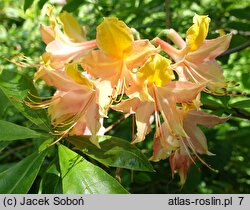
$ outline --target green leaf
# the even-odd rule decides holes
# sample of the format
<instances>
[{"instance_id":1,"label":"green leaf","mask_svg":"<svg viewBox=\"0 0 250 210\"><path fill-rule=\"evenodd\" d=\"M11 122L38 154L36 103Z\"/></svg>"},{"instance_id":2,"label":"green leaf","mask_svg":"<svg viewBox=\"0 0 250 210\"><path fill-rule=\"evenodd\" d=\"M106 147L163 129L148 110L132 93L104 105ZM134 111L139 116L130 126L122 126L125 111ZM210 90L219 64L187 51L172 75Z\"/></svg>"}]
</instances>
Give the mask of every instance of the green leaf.
<instances>
[{"instance_id":1,"label":"green leaf","mask_svg":"<svg viewBox=\"0 0 250 210\"><path fill-rule=\"evenodd\" d=\"M216 100L207 98L206 96L202 96L201 100L202 104L206 106L217 107L222 107L222 105L218 102Z\"/></svg>"},{"instance_id":2,"label":"green leaf","mask_svg":"<svg viewBox=\"0 0 250 210\"><path fill-rule=\"evenodd\" d=\"M31 78L27 77L27 75L22 75L21 73L15 72L8 70L4 70L0 75L0 88L3 92L8 98L15 107L16 108L27 118L36 125L43 130L47 131L47 132L51 130L51 124L49 120L48 115L45 110L33 110L27 106L23 103L21 102L24 100L30 90L34 95L38 94L36 92L35 86L34 88Z\"/></svg>"},{"instance_id":3,"label":"green leaf","mask_svg":"<svg viewBox=\"0 0 250 210\"><path fill-rule=\"evenodd\" d=\"M0 152L4 150L11 142L7 141L0 141Z\"/></svg>"},{"instance_id":4,"label":"green leaf","mask_svg":"<svg viewBox=\"0 0 250 210\"><path fill-rule=\"evenodd\" d=\"M61 194L63 193L62 188L62 181L61 176L59 171L59 167L58 158L57 158L53 160L51 164L48 168L46 172L41 181L40 185L40 189L41 193L46 194Z\"/></svg>"},{"instance_id":5,"label":"green leaf","mask_svg":"<svg viewBox=\"0 0 250 210\"><path fill-rule=\"evenodd\" d=\"M237 21L232 21L227 23L227 28L238 30L245 31L249 31L250 29L250 24L242 21L243 22Z\"/></svg>"},{"instance_id":6,"label":"green leaf","mask_svg":"<svg viewBox=\"0 0 250 210\"><path fill-rule=\"evenodd\" d=\"M42 9L44 5L48 0L39 0L38 5L40 10L41 9Z\"/></svg>"},{"instance_id":7,"label":"green leaf","mask_svg":"<svg viewBox=\"0 0 250 210\"><path fill-rule=\"evenodd\" d=\"M100 142L101 150L94 145L88 140L88 136L74 136L65 138L71 143L79 150L85 154L107 166L111 166L116 167L129 169L133 170L154 172L154 170L152 166L148 160L135 145L132 144L127 141L120 138L109 136L101 136L97 138L101 139L105 141Z\"/></svg>"},{"instance_id":8,"label":"green leaf","mask_svg":"<svg viewBox=\"0 0 250 210\"><path fill-rule=\"evenodd\" d=\"M236 108L250 108L250 99L246 100L244 100L236 102L232 104L230 104L231 107Z\"/></svg>"},{"instance_id":9,"label":"green leaf","mask_svg":"<svg viewBox=\"0 0 250 210\"><path fill-rule=\"evenodd\" d=\"M89 162L79 155L66 147L62 145L59 145L59 159L61 172L63 189L63 193L70 194L112 194L117 193L122 194L127 192L115 179L104 171L104 170Z\"/></svg>"},{"instance_id":10,"label":"green leaf","mask_svg":"<svg viewBox=\"0 0 250 210\"><path fill-rule=\"evenodd\" d=\"M24 4L23 8L25 12L29 7L31 7L32 3L33 5L34 0L24 0Z\"/></svg>"},{"instance_id":11,"label":"green leaf","mask_svg":"<svg viewBox=\"0 0 250 210\"><path fill-rule=\"evenodd\" d=\"M68 3L64 6L62 10L65 10L69 12L72 12L78 9L82 4L86 3L85 1L81 0L70 0L72 1L68 1Z\"/></svg>"},{"instance_id":12,"label":"green leaf","mask_svg":"<svg viewBox=\"0 0 250 210\"><path fill-rule=\"evenodd\" d=\"M246 8L234 9L232 11L231 9L230 14L240 19L244 19L249 20L250 16L249 13L250 7L244 7Z\"/></svg>"},{"instance_id":13,"label":"green leaf","mask_svg":"<svg viewBox=\"0 0 250 210\"><path fill-rule=\"evenodd\" d=\"M6 109L9 104L9 100L8 99L2 91L0 88L0 119L2 117Z\"/></svg>"},{"instance_id":14,"label":"green leaf","mask_svg":"<svg viewBox=\"0 0 250 210\"><path fill-rule=\"evenodd\" d=\"M41 137L42 134L39 133L35 131L25 127L17 125L7 121L0 120L0 131L1 129L0 136L0 141L8 141L24 139L31 138L36 138Z\"/></svg>"},{"instance_id":15,"label":"green leaf","mask_svg":"<svg viewBox=\"0 0 250 210\"><path fill-rule=\"evenodd\" d=\"M24 194L28 192L32 185L36 177L44 159L46 155L47 151L45 151L41 153L34 153L19 162L7 170L3 171L0 175L0 194Z\"/></svg>"}]
</instances>

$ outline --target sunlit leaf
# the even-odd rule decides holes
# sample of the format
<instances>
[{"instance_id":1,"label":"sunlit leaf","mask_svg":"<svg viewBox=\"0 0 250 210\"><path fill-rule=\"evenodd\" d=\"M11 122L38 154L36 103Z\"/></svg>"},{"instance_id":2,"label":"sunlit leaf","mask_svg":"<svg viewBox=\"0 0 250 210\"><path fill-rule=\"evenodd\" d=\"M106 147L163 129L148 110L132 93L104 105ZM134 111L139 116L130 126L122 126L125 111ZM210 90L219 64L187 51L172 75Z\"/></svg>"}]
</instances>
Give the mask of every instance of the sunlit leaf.
<instances>
[{"instance_id":1,"label":"sunlit leaf","mask_svg":"<svg viewBox=\"0 0 250 210\"><path fill-rule=\"evenodd\" d=\"M235 9L231 10L230 13L232 15L238 18L243 19L249 20L250 16L249 15L249 11L250 7L244 7L246 8Z\"/></svg>"},{"instance_id":2,"label":"sunlit leaf","mask_svg":"<svg viewBox=\"0 0 250 210\"><path fill-rule=\"evenodd\" d=\"M43 130L48 131L50 131L51 127L51 125L48 118L48 115L45 110L33 110L27 106L23 103L22 104L22 100L24 100L30 90L34 95L36 91L31 79L25 75L20 74L22 73L13 72L6 70L1 73L0 75L0 88L2 91L8 98L15 107L16 108L27 118L36 125Z\"/></svg>"},{"instance_id":3,"label":"sunlit leaf","mask_svg":"<svg viewBox=\"0 0 250 210\"><path fill-rule=\"evenodd\" d=\"M28 8L30 8L34 1L35 0L24 0L24 5L23 8L25 12Z\"/></svg>"},{"instance_id":4,"label":"sunlit leaf","mask_svg":"<svg viewBox=\"0 0 250 210\"><path fill-rule=\"evenodd\" d=\"M7 121L0 120L0 131L1 129L0 136L0 141L8 141L24 139L31 138L37 138L42 136L43 135L35 131L25 127L17 125Z\"/></svg>"},{"instance_id":5,"label":"sunlit leaf","mask_svg":"<svg viewBox=\"0 0 250 210\"><path fill-rule=\"evenodd\" d=\"M4 113L6 109L9 104L9 100L8 99L2 91L0 88L0 119Z\"/></svg>"},{"instance_id":6,"label":"sunlit leaf","mask_svg":"<svg viewBox=\"0 0 250 210\"><path fill-rule=\"evenodd\" d=\"M39 0L38 5L40 9L42 9L44 5L48 0Z\"/></svg>"},{"instance_id":7,"label":"sunlit leaf","mask_svg":"<svg viewBox=\"0 0 250 210\"><path fill-rule=\"evenodd\" d=\"M44 159L47 151L45 151L41 153L33 153L10 168L0 173L0 193L3 194L24 194L28 192L34 181L36 177Z\"/></svg>"},{"instance_id":8,"label":"sunlit leaf","mask_svg":"<svg viewBox=\"0 0 250 210\"><path fill-rule=\"evenodd\" d=\"M152 166L148 160L135 145L132 144L127 141L120 138L109 136L100 136L99 139L105 140L100 143L101 150L90 142L86 136L78 137L74 137L69 137L66 139L76 147L76 148L92 158L104 164L104 165L135 170L144 171L148 171L153 172L154 170Z\"/></svg>"},{"instance_id":9,"label":"sunlit leaf","mask_svg":"<svg viewBox=\"0 0 250 210\"><path fill-rule=\"evenodd\" d=\"M4 150L11 142L7 141L0 141L0 152Z\"/></svg>"},{"instance_id":10,"label":"sunlit leaf","mask_svg":"<svg viewBox=\"0 0 250 210\"><path fill-rule=\"evenodd\" d=\"M236 108L250 108L250 99L248 100L244 100L236 102L232 104L230 104L231 107Z\"/></svg>"},{"instance_id":11,"label":"sunlit leaf","mask_svg":"<svg viewBox=\"0 0 250 210\"><path fill-rule=\"evenodd\" d=\"M87 2L83 1L84 0L70 0L72 1L68 1L68 3L64 6L62 10L65 10L69 12L72 12L76 10L82 5Z\"/></svg>"},{"instance_id":12,"label":"sunlit leaf","mask_svg":"<svg viewBox=\"0 0 250 210\"><path fill-rule=\"evenodd\" d=\"M59 157L61 173L62 179L63 193L70 194L112 194L116 193L123 194L127 192L115 179L108 174L102 169L95 165L89 162L79 155L66 147L62 145L59 145Z\"/></svg>"}]
</instances>

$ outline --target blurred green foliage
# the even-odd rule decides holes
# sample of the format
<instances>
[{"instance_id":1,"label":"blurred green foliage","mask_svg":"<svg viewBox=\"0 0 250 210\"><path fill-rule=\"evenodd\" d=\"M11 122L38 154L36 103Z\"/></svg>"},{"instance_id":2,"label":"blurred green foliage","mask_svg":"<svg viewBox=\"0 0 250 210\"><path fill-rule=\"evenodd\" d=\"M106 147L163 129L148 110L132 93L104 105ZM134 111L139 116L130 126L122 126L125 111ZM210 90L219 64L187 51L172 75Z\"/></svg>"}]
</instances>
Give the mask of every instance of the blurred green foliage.
<instances>
[{"instance_id":1,"label":"blurred green foliage","mask_svg":"<svg viewBox=\"0 0 250 210\"><path fill-rule=\"evenodd\" d=\"M230 32L234 34L230 47L231 53L218 58L223 68L225 76L229 82L229 95L220 96L202 95L203 108L217 115L227 115L231 114L231 118L227 123L208 130L204 129L208 142L210 151L216 155L202 158L218 171L218 174L199 163L191 167L186 184L181 190L178 185L179 176L172 177L168 160L152 163L156 172L136 172L126 169L119 170L120 182L130 193L250 193L250 122L250 104L249 100L250 88L250 62L249 58L250 50L249 46L250 26L250 5L248 1L242 0L202 0L198 1L188 0L173 0L169 1L159 0L128 0L124 1L114 0L68 0L65 5L55 0L53 0L57 12L66 10L73 14L81 24L87 26L89 38L95 38L95 29L104 16L115 16L122 20L128 25L136 29L142 38L152 39L162 30L166 28L167 16L170 20L170 26L183 35L191 24L194 13L209 15L212 21L209 31L209 39L218 36L216 30L223 29L226 33ZM39 25L49 23L45 13L47 0L24 0L22 6L19 1L11 0L0 1L0 72L2 80L15 83L18 79L19 72L32 81L35 69L18 67L5 59L15 59L15 56L21 53L38 62L41 54L45 48L39 34ZM40 144L34 139L14 142L0 142L0 172L31 154L34 149ZM39 126L34 127L28 120L29 116L23 116L19 111L0 89L0 119L5 120L34 129L39 130ZM131 139L132 117L128 117L107 134L129 140ZM40 185L44 186L49 183L42 183L39 177L43 177L42 170L47 168L57 181L57 171L55 166L47 160L42 166L38 176L30 189L29 193L37 193ZM153 134L149 134L144 142L137 145L148 158L152 153L152 142ZM105 122L105 126L109 126L123 116L113 111ZM117 175L117 170L104 168L107 172L113 176ZM40 93L45 95L54 90L46 89ZM170 2L170 11L165 9L165 2ZM41 91L42 84L38 84L38 91ZM47 158L53 158L53 150ZM56 189L46 192L61 192ZM32 87L27 84L28 88Z\"/></svg>"}]
</instances>

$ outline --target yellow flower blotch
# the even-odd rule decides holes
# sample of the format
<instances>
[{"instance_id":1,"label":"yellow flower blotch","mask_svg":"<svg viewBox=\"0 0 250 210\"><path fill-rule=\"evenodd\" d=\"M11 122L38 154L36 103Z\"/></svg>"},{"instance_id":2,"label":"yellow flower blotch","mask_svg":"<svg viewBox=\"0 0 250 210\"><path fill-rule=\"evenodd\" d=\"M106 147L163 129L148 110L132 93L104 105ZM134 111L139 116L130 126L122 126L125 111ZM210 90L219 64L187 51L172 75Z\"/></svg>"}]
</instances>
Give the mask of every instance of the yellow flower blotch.
<instances>
[{"instance_id":1,"label":"yellow flower blotch","mask_svg":"<svg viewBox=\"0 0 250 210\"><path fill-rule=\"evenodd\" d=\"M193 18L193 22L194 24L187 30L186 35L186 39L187 47L189 51L194 51L197 49L198 49L205 39L207 35L210 21L210 18L207 16L203 16L195 15Z\"/></svg>"},{"instance_id":2,"label":"yellow flower blotch","mask_svg":"<svg viewBox=\"0 0 250 210\"><path fill-rule=\"evenodd\" d=\"M165 85L175 78L173 71L169 68L169 66L171 62L170 60L158 54L155 55L150 57L146 63L139 69L137 73L137 77L142 80L147 81L148 85L150 85L155 84L155 85L160 87Z\"/></svg>"},{"instance_id":3,"label":"yellow flower blotch","mask_svg":"<svg viewBox=\"0 0 250 210\"><path fill-rule=\"evenodd\" d=\"M65 11L61 13L58 18L59 21L62 25L64 33L73 41L76 42L81 42L85 41L85 32L81 26L79 24L68 12Z\"/></svg>"},{"instance_id":4,"label":"yellow flower blotch","mask_svg":"<svg viewBox=\"0 0 250 210\"><path fill-rule=\"evenodd\" d=\"M86 78L82 75L82 74L78 69L78 68L77 64L71 63L72 64L67 64L65 67L65 71L68 76L76 82L80 84L86 85L87 86L91 88L93 88L93 84Z\"/></svg>"},{"instance_id":5,"label":"yellow flower blotch","mask_svg":"<svg viewBox=\"0 0 250 210\"><path fill-rule=\"evenodd\" d=\"M106 53L111 56L117 58L122 58L127 55L124 55L125 51L132 47L132 45L133 41L134 41L132 32L130 28L122 21L121 21L114 17L106 17L108 18L104 18L103 22L97 27L97 36L96 34L97 43L98 47Z\"/></svg>"}]
</instances>

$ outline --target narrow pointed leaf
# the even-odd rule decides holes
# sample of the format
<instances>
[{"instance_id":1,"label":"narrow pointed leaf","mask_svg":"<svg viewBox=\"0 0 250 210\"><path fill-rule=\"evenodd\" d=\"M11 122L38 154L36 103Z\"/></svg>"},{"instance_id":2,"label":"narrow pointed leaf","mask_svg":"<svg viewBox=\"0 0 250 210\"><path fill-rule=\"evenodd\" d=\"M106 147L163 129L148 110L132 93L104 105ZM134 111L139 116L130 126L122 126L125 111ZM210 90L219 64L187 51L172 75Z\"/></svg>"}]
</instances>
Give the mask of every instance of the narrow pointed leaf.
<instances>
[{"instance_id":1,"label":"narrow pointed leaf","mask_svg":"<svg viewBox=\"0 0 250 210\"><path fill-rule=\"evenodd\" d=\"M38 173L47 152L47 150L41 153L34 153L19 162L10 168L0 173L0 194L24 194L28 192L34 181Z\"/></svg>"},{"instance_id":2,"label":"narrow pointed leaf","mask_svg":"<svg viewBox=\"0 0 250 210\"><path fill-rule=\"evenodd\" d=\"M41 134L35 131L25 127L17 125L13 123L6 121L0 120L0 141L8 141L24 139L30 138L34 138L41 137Z\"/></svg>"},{"instance_id":3,"label":"narrow pointed leaf","mask_svg":"<svg viewBox=\"0 0 250 210\"><path fill-rule=\"evenodd\" d=\"M95 165L89 162L79 155L66 147L62 145L59 145L59 157L63 189L63 193L70 194L112 194L116 193L123 194L128 192L112 177L108 174L102 169Z\"/></svg>"},{"instance_id":4,"label":"narrow pointed leaf","mask_svg":"<svg viewBox=\"0 0 250 210\"><path fill-rule=\"evenodd\" d=\"M0 141L0 152L4 150L11 142L7 141Z\"/></svg>"},{"instance_id":5,"label":"narrow pointed leaf","mask_svg":"<svg viewBox=\"0 0 250 210\"><path fill-rule=\"evenodd\" d=\"M236 108L250 108L250 100L243 100L241 101L240 101L230 104L231 107Z\"/></svg>"},{"instance_id":6,"label":"narrow pointed leaf","mask_svg":"<svg viewBox=\"0 0 250 210\"><path fill-rule=\"evenodd\" d=\"M28 8L30 8L34 1L35 0L24 0L24 5L23 8L25 12Z\"/></svg>"},{"instance_id":7,"label":"narrow pointed leaf","mask_svg":"<svg viewBox=\"0 0 250 210\"><path fill-rule=\"evenodd\" d=\"M44 194L61 194L63 193L62 188L62 180L60 172L59 167L58 157L56 157L51 163L46 172L42 178L40 185L40 192Z\"/></svg>"},{"instance_id":8,"label":"narrow pointed leaf","mask_svg":"<svg viewBox=\"0 0 250 210\"><path fill-rule=\"evenodd\" d=\"M152 166L148 160L135 145L132 144L127 141L120 138L109 136L99 136L99 140L105 140L100 143L101 150L94 145L88 140L89 136L80 136L82 137L76 136L67 138L68 141L73 144L76 148L92 158L107 166L110 166L134 170L143 171L148 171L153 172L154 170Z\"/></svg>"},{"instance_id":9,"label":"narrow pointed leaf","mask_svg":"<svg viewBox=\"0 0 250 210\"><path fill-rule=\"evenodd\" d=\"M50 131L51 127L51 125L49 121L48 115L45 110L33 110L27 106L23 103L22 102L26 97L27 96L29 91L33 93L31 94L37 95L36 90L32 82L32 79L30 78L26 75L22 75L21 73L4 70L0 75L0 88L5 95L6 95L9 100L15 107L17 109L27 118L36 125L43 130L48 131Z\"/></svg>"}]
</instances>

